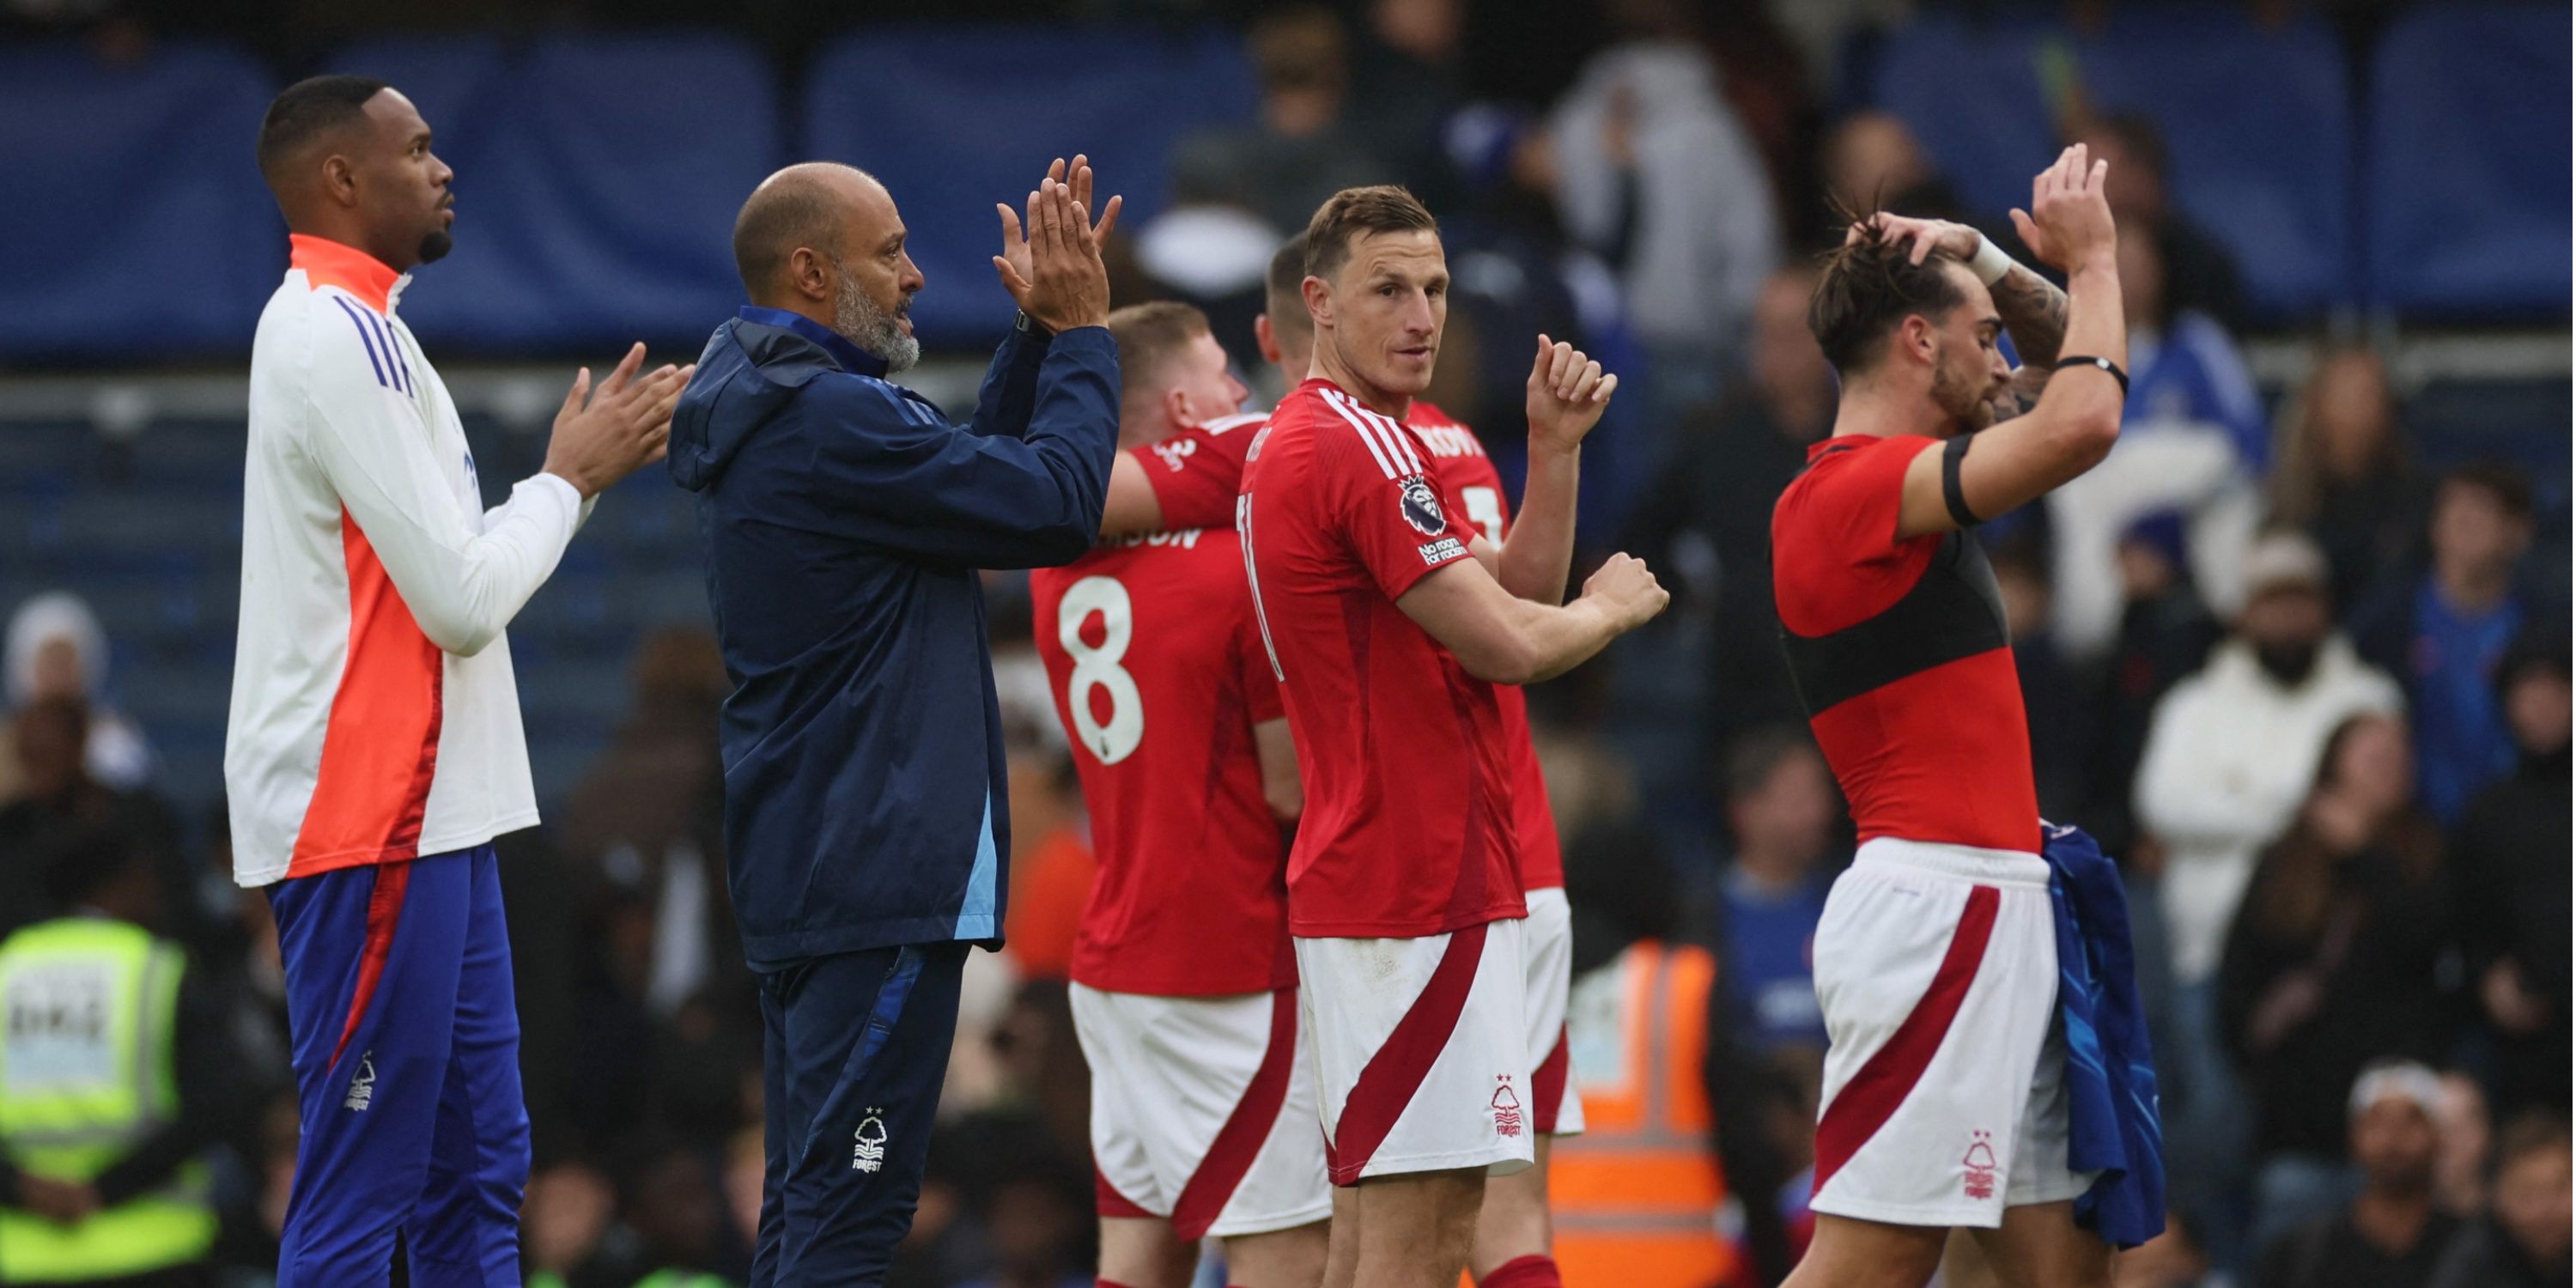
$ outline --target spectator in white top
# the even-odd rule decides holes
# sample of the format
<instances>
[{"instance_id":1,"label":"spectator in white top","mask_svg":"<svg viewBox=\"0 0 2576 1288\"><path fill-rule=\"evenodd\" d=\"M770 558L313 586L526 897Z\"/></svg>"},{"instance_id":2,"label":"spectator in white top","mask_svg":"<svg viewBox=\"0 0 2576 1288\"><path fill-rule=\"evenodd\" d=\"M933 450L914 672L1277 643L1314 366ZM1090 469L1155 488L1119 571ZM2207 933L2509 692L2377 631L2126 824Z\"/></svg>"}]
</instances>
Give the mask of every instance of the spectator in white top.
<instances>
[{"instance_id":1,"label":"spectator in white top","mask_svg":"<svg viewBox=\"0 0 2576 1288\"><path fill-rule=\"evenodd\" d=\"M2259 848L2286 829L2314 777L2320 752L2333 729L2351 714L2401 711L2401 694L2391 677L2364 664L2333 624L2324 557L2312 541L2294 532L2272 532L2256 541L2243 564L2248 596L2231 638L2220 644L2203 670L2179 683L2160 703L2153 719L2136 789L2137 818L2163 847L2162 893L2180 982L2187 986L2209 979Z\"/></svg>"},{"instance_id":2,"label":"spectator in white top","mask_svg":"<svg viewBox=\"0 0 2576 1288\"><path fill-rule=\"evenodd\" d=\"M2122 608L2117 546L2121 537L2141 516L2172 511L2185 520L2187 567L2203 601L2223 617L2243 603L2242 561L2262 515L2261 477L2269 448L2262 404L2233 338L2209 315L2170 307L2168 265L2156 237L2122 238L2119 269L2129 331L2132 379L2119 444L2101 465L2051 494L2048 503L2054 542L2054 625L2059 644L2073 657L2094 658L2115 642Z\"/></svg>"},{"instance_id":3,"label":"spectator in white top","mask_svg":"<svg viewBox=\"0 0 2576 1288\"><path fill-rule=\"evenodd\" d=\"M153 753L139 726L106 702L103 693L109 666L108 642L98 619L85 601L68 591L39 593L23 603L11 618L6 637L6 684L11 717L44 698L70 698L87 707L87 768L90 778L117 791L132 791L147 784L155 765ZM15 741L0 733L0 802L16 799L23 791L23 772L11 749Z\"/></svg>"}]
</instances>

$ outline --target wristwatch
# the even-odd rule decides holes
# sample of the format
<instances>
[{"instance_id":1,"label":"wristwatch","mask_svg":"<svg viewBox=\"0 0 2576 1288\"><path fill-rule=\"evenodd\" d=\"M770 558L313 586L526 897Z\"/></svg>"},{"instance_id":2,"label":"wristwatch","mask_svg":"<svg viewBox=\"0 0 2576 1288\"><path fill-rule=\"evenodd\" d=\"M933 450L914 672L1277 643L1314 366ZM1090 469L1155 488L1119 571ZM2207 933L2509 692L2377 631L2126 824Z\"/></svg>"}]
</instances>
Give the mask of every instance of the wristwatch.
<instances>
[{"instance_id":1,"label":"wristwatch","mask_svg":"<svg viewBox=\"0 0 2576 1288\"><path fill-rule=\"evenodd\" d=\"M1013 323L1014 329L1024 334L1037 338L1051 338L1054 333L1050 329L1039 323L1023 310L1017 312Z\"/></svg>"}]
</instances>

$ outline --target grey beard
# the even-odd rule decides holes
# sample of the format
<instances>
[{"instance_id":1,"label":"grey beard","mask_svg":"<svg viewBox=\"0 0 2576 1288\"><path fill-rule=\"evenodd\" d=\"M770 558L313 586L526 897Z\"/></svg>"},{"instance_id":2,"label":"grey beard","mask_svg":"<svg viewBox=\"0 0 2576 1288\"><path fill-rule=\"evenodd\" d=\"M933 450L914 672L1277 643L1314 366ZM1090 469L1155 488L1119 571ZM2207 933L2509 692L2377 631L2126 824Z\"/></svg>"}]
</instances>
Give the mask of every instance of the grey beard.
<instances>
[{"instance_id":1,"label":"grey beard","mask_svg":"<svg viewBox=\"0 0 2576 1288\"><path fill-rule=\"evenodd\" d=\"M897 320L874 304L856 275L845 270L838 277L833 330L865 352L886 362L889 374L900 373L917 365L921 352L918 339L905 333Z\"/></svg>"}]
</instances>

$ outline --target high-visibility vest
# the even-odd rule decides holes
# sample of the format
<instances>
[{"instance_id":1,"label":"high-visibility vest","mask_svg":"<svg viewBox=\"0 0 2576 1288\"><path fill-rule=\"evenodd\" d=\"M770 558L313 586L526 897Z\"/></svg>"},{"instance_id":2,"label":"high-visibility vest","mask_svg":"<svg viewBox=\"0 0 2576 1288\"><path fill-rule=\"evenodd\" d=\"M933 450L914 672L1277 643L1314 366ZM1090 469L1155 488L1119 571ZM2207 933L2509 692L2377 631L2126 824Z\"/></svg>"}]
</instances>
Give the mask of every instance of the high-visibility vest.
<instances>
[{"instance_id":1,"label":"high-visibility vest","mask_svg":"<svg viewBox=\"0 0 2576 1288\"><path fill-rule=\"evenodd\" d=\"M1710 994L1716 975L1715 957L1703 949L1639 941L1614 961L1576 980L1568 1015L1569 1076L1581 1094L1585 1131L1553 1140L1549 1181L1554 1255L1567 1288L1702 1288L1733 1280L1738 1252L1720 1228L1728 1193L1712 1139L1712 1118L1703 1079Z\"/></svg>"},{"instance_id":2,"label":"high-visibility vest","mask_svg":"<svg viewBox=\"0 0 2576 1288\"><path fill-rule=\"evenodd\" d=\"M22 1172L65 1182L91 1182L178 1114L172 1047L184 957L179 949L128 923L102 918L67 918L25 927L0 944L0 1147ZM202 1260L218 1235L206 1169L194 1162L181 1167L170 1184L65 1227L15 1207L0 1207L0 1282L77 1281L138 1275Z\"/></svg>"}]
</instances>

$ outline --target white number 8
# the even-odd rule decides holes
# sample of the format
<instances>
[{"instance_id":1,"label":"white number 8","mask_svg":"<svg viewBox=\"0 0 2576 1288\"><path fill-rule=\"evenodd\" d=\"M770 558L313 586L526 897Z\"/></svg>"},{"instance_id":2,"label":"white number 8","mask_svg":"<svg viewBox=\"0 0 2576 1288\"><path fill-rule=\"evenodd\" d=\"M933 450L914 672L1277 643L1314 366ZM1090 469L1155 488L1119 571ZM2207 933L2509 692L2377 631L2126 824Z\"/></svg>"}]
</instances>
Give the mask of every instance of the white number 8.
<instances>
[{"instance_id":1,"label":"white number 8","mask_svg":"<svg viewBox=\"0 0 2576 1288\"><path fill-rule=\"evenodd\" d=\"M1141 694L1133 675L1121 666L1133 634L1132 604L1128 592L1116 578L1090 575L1070 586L1060 603L1057 638L1074 663L1068 682L1067 702L1079 740L1105 765L1117 765L1140 746L1144 726ZM1082 637L1083 623L1096 611L1103 619L1103 642L1096 648ZM1104 724L1095 717L1090 698L1094 687L1108 691L1110 716Z\"/></svg>"},{"instance_id":2,"label":"white number 8","mask_svg":"<svg viewBox=\"0 0 2576 1288\"><path fill-rule=\"evenodd\" d=\"M1479 486L1461 488L1461 498L1470 521L1480 527L1489 542L1499 546L1504 540L1504 515L1499 494L1495 489Z\"/></svg>"}]
</instances>

